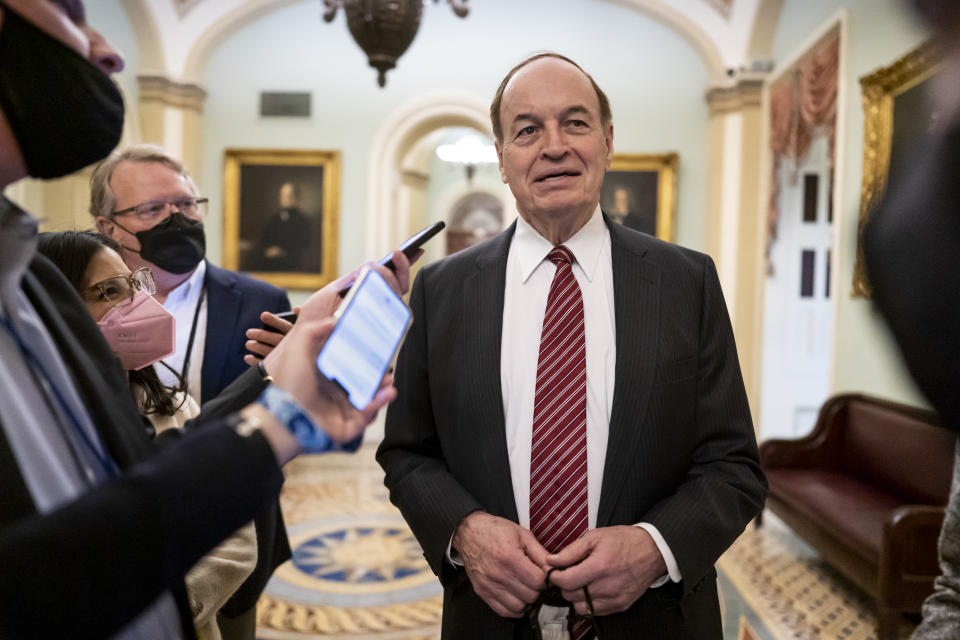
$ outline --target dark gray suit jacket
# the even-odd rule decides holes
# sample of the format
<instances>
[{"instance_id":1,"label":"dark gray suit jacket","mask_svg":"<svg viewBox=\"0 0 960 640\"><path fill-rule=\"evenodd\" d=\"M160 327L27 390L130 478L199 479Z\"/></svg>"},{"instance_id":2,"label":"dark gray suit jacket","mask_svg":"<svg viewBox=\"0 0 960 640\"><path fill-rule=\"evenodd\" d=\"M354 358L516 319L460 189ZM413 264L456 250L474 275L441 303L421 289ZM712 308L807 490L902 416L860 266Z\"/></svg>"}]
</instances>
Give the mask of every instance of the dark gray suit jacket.
<instances>
[{"instance_id":1,"label":"dark gray suit jacket","mask_svg":"<svg viewBox=\"0 0 960 640\"><path fill-rule=\"evenodd\" d=\"M147 436L145 425L134 403L123 370L76 292L58 269L44 257L36 255L21 285L51 336L106 447L123 472L122 477L96 486L63 508L39 516L1 427L0 432L0 638L108 638L166 590L173 592L179 606L185 638L195 635L182 576L206 553L266 505L275 503L283 478L270 446L260 434L242 439L219 418L245 405L264 388L255 370L242 377L201 414L204 427L161 450Z\"/></svg>"},{"instance_id":2,"label":"dark gray suit jacket","mask_svg":"<svg viewBox=\"0 0 960 640\"><path fill-rule=\"evenodd\" d=\"M669 638L721 638L714 563L761 508L766 490L733 337L715 268L709 257L610 223L616 323L616 380L597 526L650 522L660 530L676 559L684 580L649 591L625 612L600 619L605 638ZM500 618L474 593L464 571L450 566L444 552L460 520L476 509L517 521L507 450L500 378L501 333L507 256L514 227L493 239L423 268L410 295L415 320L398 360L396 379L399 396L388 411L385 438L378 452L390 493L422 545L427 560L445 587L443 638L518 638L524 622Z\"/></svg>"}]
</instances>

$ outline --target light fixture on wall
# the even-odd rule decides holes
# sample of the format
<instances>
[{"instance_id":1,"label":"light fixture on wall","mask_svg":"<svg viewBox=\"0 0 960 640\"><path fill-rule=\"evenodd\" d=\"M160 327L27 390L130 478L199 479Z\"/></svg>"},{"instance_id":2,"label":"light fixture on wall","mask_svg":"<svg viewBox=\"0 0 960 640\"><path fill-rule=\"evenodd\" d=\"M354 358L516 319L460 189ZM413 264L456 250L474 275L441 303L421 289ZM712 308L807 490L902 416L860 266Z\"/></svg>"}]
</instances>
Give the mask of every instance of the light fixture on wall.
<instances>
[{"instance_id":1,"label":"light fixture on wall","mask_svg":"<svg viewBox=\"0 0 960 640\"><path fill-rule=\"evenodd\" d=\"M395 67L397 59L405 52L412 42L419 27L424 0L321 0L326 8L323 17L326 22L332 22L340 6L344 9L349 30L360 47L367 54L370 65L378 70L378 85L383 88L386 83L386 72ZM467 0L447 0L455 14L463 19L468 13ZM440 0L434 0L435 5Z\"/></svg>"},{"instance_id":2,"label":"light fixture on wall","mask_svg":"<svg viewBox=\"0 0 960 640\"><path fill-rule=\"evenodd\" d=\"M455 144L442 144L437 147L436 154L441 161L460 164L464 166L467 180L471 181L478 164L498 164L498 157L494 145L486 142L476 135L470 134L461 137Z\"/></svg>"}]
</instances>

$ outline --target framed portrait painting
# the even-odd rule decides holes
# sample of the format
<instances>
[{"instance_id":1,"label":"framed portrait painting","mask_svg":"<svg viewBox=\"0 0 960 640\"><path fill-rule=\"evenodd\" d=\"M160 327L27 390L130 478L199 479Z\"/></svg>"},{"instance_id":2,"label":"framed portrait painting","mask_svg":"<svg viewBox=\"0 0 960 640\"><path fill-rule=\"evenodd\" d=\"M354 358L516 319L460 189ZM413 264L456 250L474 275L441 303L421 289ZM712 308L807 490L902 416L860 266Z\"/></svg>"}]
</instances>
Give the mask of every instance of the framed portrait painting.
<instances>
[{"instance_id":1,"label":"framed portrait painting","mask_svg":"<svg viewBox=\"0 0 960 640\"><path fill-rule=\"evenodd\" d=\"M337 260L340 173L340 151L240 149L226 149L224 159L224 235L223 260L225 268L242 271L282 288L295 289L316 289L336 278Z\"/></svg>"},{"instance_id":2,"label":"framed portrait painting","mask_svg":"<svg viewBox=\"0 0 960 640\"><path fill-rule=\"evenodd\" d=\"M601 207L612 220L637 230L670 242L675 241L676 191L676 173L678 157L676 153L660 154L615 154L610 168L605 175L600 196Z\"/></svg>"},{"instance_id":3,"label":"framed portrait painting","mask_svg":"<svg viewBox=\"0 0 960 640\"><path fill-rule=\"evenodd\" d=\"M906 163L911 147L925 137L932 136L940 114L935 113L926 97L930 81L937 71L940 57L933 43L927 41L887 67L878 70L860 79L863 97L864 132L863 167L859 214L857 252L852 285L852 297L870 298L872 291L866 272L862 247L860 240L865 225L883 197L890 175L895 174Z\"/></svg>"}]
</instances>

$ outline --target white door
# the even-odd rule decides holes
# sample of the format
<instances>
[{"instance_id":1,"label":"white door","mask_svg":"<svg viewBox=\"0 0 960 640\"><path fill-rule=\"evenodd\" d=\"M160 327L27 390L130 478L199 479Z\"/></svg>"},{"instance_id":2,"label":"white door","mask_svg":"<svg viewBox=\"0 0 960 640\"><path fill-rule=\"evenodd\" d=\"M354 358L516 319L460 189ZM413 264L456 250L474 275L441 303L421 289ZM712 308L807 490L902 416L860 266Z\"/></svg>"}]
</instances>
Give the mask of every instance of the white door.
<instances>
[{"instance_id":1,"label":"white door","mask_svg":"<svg viewBox=\"0 0 960 640\"><path fill-rule=\"evenodd\" d=\"M832 175L828 159L828 143L825 134L815 138L807 158L796 170L796 180L792 179L793 169L788 161L782 162L779 178L780 182L778 238L771 251L772 273L765 280L763 368L760 435L761 439L802 437L812 430L819 408L828 397L830 348L833 328L832 321L830 281L832 233Z\"/></svg>"}]
</instances>

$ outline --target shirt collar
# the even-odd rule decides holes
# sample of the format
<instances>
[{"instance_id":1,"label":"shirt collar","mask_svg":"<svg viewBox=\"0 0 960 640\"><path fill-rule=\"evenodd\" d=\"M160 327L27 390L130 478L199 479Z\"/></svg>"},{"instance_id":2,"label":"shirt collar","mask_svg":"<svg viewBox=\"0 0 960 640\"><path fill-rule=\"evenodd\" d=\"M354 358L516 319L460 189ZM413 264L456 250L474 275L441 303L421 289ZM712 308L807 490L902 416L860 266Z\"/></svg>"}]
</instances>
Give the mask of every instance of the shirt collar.
<instances>
[{"instance_id":1,"label":"shirt collar","mask_svg":"<svg viewBox=\"0 0 960 640\"><path fill-rule=\"evenodd\" d=\"M591 218L570 239L563 243L574 255L577 263L588 280L592 282L608 232L598 204ZM521 216L517 221L517 227L514 235L512 248L518 255L522 281L526 282L540 264L542 264L553 247L552 243L541 235Z\"/></svg>"},{"instance_id":2,"label":"shirt collar","mask_svg":"<svg viewBox=\"0 0 960 640\"><path fill-rule=\"evenodd\" d=\"M175 309L182 304L191 302L195 303L198 299L203 286L206 268L206 261L202 259L196 268L189 278L169 292L164 305L169 310Z\"/></svg>"}]
</instances>

